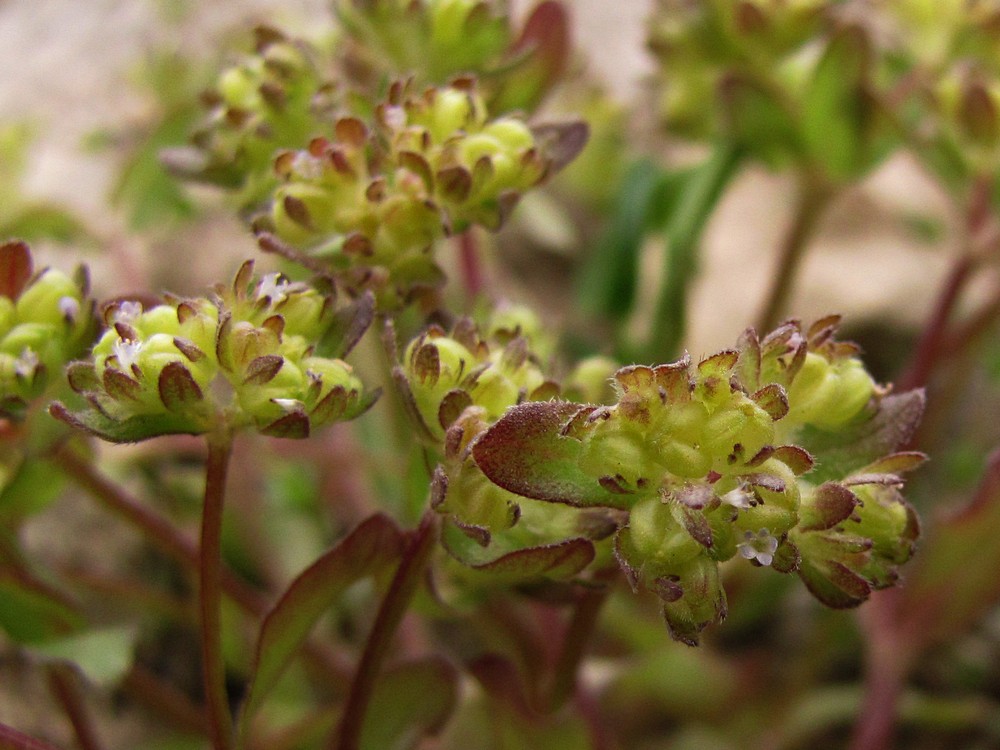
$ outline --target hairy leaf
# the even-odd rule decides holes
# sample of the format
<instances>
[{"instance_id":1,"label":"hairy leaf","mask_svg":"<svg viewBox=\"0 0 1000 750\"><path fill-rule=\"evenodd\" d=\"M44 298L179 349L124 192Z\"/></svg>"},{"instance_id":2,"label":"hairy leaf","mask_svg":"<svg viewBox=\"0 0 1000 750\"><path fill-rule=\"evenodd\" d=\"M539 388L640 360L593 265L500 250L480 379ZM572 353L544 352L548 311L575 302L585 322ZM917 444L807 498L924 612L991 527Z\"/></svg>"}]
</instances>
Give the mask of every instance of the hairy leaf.
<instances>
[{"instance_id":1,"label":"hairy leaf","mask_svg":"<svg viewBox=\"0 0 1000 750\"><path fill-rule=\"evenodd\" d=\"M560 434L563 426L584 407L576 403L549 401L525 403L512 408L477 441L473 448L473 457L485 475L495 484L513 493L530 498L579 506L629 507L628 497L606 490L597 479L584 473L579 467L582 442Z\"/></svg>"}]
</instances>

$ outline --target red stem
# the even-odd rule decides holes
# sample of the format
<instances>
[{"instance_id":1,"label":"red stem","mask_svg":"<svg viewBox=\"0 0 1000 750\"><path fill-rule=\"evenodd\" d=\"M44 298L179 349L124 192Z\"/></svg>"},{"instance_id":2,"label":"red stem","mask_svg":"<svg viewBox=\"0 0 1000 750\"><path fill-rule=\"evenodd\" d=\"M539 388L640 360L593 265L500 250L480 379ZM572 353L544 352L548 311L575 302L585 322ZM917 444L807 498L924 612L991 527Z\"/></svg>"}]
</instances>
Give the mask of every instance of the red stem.
<instances>
[{"instance_id":1,"label":"red stem","mask_svg":"<svg viewBox=\"0 0 1000 750\"><path fill-rule=\"evenodd\" d=\"M379 674L395 633L423 576L437 537L437 513L428 510L411 537L371 629L344 708L341 724L328 743L330 750L358 750L367 709Z\"/></svg>"},{"instance_id":2,"label":"red stem","mask_svg":"<svg viewBox=\"0 0 1000 750\"><path fill-rule=\"evenodd\" d=\"M61 750L61 748L24 734L4 724L0 723L0 750Z\"/></svg>"},{"instance_id":3,"label":"red stem","mask_svg":"<svg viewBox=\"0 0 1000 750\"><path fill-rule=\"evenodd\" d=\"M468 302L472 302L482 291L485 286L478 243L473 235L473 231L471 228L458 236L460 273Z\"/></svg>"},{"instance_id":4,"label":"red stem","mask_svg":"<svg viewBox=\"0 0 1000 750\"><path fill-rule=\"evenodd\" d=\"M225 486L232 445L230 437L209 438L201 535L199 577L199 604L201 616L201 636L204 684L212 743L214 750L231 750L233 741L232 718L225 682L225 668L221 641L222 559L221 540Z\"/></svg>"},{"instance_id":5,"label":"red stem","mask_svg":"<svg viewBox=\"0 0 1000 750\"><path fill-rule=\"evenodd\" d=\"M47 673L50 689L69 719L74 731L78 747L82 750L101 750L102 746L97 736L96 729L87 710L77 682L77 677L72 668L65 664L54 664L48 668Z\"/></svg>"}]
</instances>

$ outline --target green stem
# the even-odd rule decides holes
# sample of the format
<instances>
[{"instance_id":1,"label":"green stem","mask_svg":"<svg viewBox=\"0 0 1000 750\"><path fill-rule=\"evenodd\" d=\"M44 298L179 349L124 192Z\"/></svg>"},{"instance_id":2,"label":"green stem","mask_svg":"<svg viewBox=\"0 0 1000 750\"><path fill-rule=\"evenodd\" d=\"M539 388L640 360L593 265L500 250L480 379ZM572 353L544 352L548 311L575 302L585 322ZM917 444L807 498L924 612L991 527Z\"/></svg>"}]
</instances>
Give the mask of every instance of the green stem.
<instances>
[{"instance_id":1,"label":"green stem","mask_svg":"<svg viewBox=\"0 0 1000 750\"><path fill-rule=\"evenodd\" d=\"M697 248L705 227L724 190L735 175L743 159L743 151L732 143L722 142L716 149L712 156L694 172L665 228L667 244L664 273L657 303L649 345L648 356L651 361L661 361L676 354L686 331L687 292L696 267Z\"/></svg>"},{"instance_id":2,"label":"green stem","mask_svg":"<svg viewBox=\"0 0 1000 750\"><path fill-rule=\"evenodd\" d=\"M835 194L830 186L808 174L801 174L795 215L782 243L777 267L770 289L757 322L757 330L763 334L769 332L781 322L791 292L810 241L814 235L819 220Z\"/></svg>"},{"instance_id":3,"label":"green stem","mask_svg":"<svg viewBox=\"0 0 1000 750\"><path fill-rule=\"evenodd\" d=\"M377 679L395 633L423 577L437 538L437 514L428 510L411 537L374 622L352 683L339 728L330 739L328 746L331 750L358 750L364 721Z\"/></svg>"},{"instance_id":4,"label":"green stem","mask_svg":"<svg viewBox=\"0 0 1000 750\"><path fill-rule=\"evenodd\" d=\"M201 637L204 685L213 750L230 750L233 745L232 718L225 683L225 667L222 649L221 616L222 588L222 559L221 540L225 486L232 444L230 435L213 436L208 437L208 453L201 533L199 577L199 604L201 615Z\"/></svg>"}]
</instances>

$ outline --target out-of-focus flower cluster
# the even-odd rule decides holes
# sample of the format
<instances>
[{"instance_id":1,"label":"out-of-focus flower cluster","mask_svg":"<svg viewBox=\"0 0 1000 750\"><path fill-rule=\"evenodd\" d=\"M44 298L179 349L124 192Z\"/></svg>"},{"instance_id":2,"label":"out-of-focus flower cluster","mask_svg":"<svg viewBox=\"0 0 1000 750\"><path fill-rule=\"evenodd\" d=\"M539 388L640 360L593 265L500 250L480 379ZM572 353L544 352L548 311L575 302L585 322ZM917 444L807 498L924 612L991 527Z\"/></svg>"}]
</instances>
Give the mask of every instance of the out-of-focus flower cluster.
<instances>
[{"instance_id":1,"label":"out-of-focus flower cluster","mask_svg":"<svg viewBox=\"0 0 1000 750\"><path fill-rule=\"evenodd\" d=\"M88 297L88 282L83 270L73 278L55 269L43 269L35 274L30 249L23 242L13 241L0 245L0 373L0 416L17 419L23 416L30 402L41 395L48 385L60 382L63 368L68 361L82 353L89 344L94 333L93 303Z\"/></svg>"}]
</instances>

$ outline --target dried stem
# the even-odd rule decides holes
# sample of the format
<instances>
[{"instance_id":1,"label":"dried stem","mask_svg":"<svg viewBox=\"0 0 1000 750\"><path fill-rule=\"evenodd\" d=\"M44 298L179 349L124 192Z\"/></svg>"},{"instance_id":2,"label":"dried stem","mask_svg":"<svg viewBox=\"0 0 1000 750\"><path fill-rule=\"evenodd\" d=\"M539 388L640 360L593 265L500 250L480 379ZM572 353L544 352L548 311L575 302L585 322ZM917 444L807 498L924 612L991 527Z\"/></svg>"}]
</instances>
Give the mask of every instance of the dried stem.
<instances>
[{"instance_id":1,"label":"dried stem","mask_svg":"<svg viewBox=\"0 0 1000 750\"><path fill-rule=\"evenodd\" d=\"M102 750L102 745L98 738L95 726L88 711L79 687L77 676L72 667L66 664L54 664L47 668L47 677L51 692L62 707L72 725L77 744L80 750Z\"/></svg>"},{"instance_id":2,"label":"dried stem","mask_svg":"<svg viewBox=\"0 0 1000 750\"><path fill-rule=\"evenodd\" d=\"M408 544L374 622L348 695L340 725L327 745L332 750L357 750L360 745L361 733L374 687L394 635L422 579L437 537L437 513L427 511L419 526L411 535Z\"/></svg>"},{"instance_id":3,"label":"dried stem","mask_svg":"<svg viewBox=\"0 0 1000 750\"><path fill-rule=\"evenodd\" d=\"M781 245L778 263L771 287L757 321L757 330L763 333L772 330L782 320L788 300L810 241L813 237L819 221L834 195L834 191L830 186L808 174L800 176L795 214Z\"/></svg>"},{"instance_id":4,"label":"dried stem","mask_svg":"<svg viewBox=\"0 0 1000 750\"><path fill-rule=\"evenodd\" d=\"M222 561L221 540L225 486L232 444L230 435L216 436L208 437L208 453L201 533L199 574L199 605L201 616L201 638L204 684L212 744L214 750L230 750L233 745L232 717L225 685L225 667L221 641Z\"/></svg>"}]
</instances>

